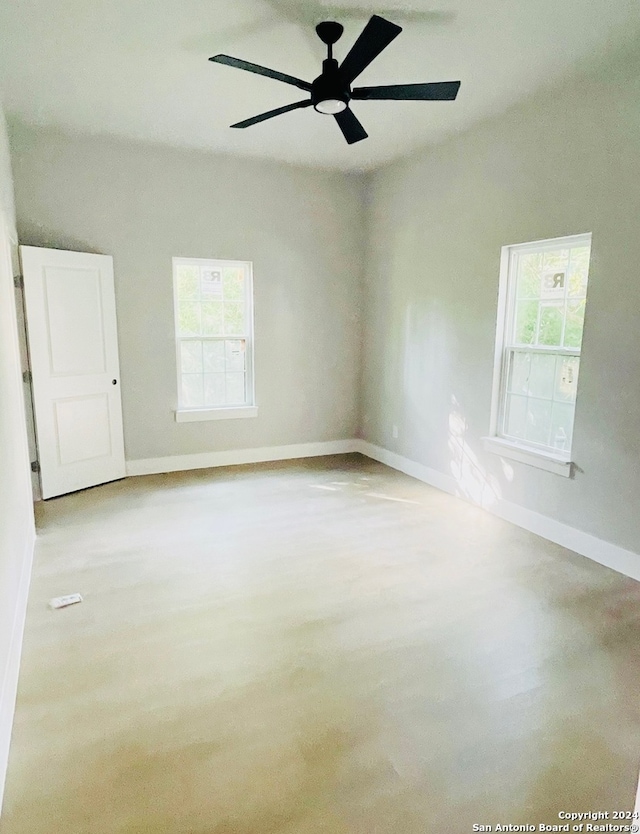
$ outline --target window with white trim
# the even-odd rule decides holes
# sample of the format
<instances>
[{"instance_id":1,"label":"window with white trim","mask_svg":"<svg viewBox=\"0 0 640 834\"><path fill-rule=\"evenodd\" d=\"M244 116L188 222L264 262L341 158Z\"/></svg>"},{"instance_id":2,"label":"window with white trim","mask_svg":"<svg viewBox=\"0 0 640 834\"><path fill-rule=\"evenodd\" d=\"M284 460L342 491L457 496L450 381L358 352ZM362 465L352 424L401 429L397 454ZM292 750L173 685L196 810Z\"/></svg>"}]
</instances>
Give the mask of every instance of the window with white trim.
<instances>
[{"instance_id":1,"label":"window with white trim","mask_svg":"<svg viewBox=\"0 0 640 834\"><path fill-rule=\"evenodd\" d=\"M511 246L503 247L492 415L492 438L560 462L570 461L590 260L591 234L585 234Z\"/></svg>"},{"instance_id":2,"label":"window with white trim","mask_svg":"<svg viewBox=\"0 0 640 834\"><path fill-rule=\"evenodd\" d=\"M252 266L251 262L184 258L173 258L173 269L179 406L177 416L182 412L199 412L181 419L200 419L200 415L221 416L211 413L220 410L222 416L248 416L229 412L254 406L253 366L253 325Z\"/></svg>"}]
</instances>

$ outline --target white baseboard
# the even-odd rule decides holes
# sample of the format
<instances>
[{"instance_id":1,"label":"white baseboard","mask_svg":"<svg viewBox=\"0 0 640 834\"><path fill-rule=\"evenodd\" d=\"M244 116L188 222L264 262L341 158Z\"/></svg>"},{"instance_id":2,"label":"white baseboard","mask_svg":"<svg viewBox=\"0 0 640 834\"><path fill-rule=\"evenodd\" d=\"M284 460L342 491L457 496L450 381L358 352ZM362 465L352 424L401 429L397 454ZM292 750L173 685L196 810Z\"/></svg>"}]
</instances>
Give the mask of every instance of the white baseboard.
<instances>
[{"instance_id":1,"label":"white baseboard","mask_svg":"<svg viewBox=\"0 0 640 834\"><path fill-rule=\"evenodd\" d=\"M17 599L15 601L15 612L10 642L9 654L5 668L1 671L2 675L0 693L0 812L2 806L15 708L24 631L35 544L35 531L30 531L23 558Z\"/></svg>"},{"instance_id":2,"label":"white baseboard","mask_svg":"<svg viewBox=\"0 0 640 834\"><path fill-rule=\"evenodd\" d=\"M157 474L187 470L358 452L452 495L459 495L458 485L454 478L359 438L343 440L205 453L127 461L127 475ZM640 555L531 510L503 499L481 505L491 513L607 567L640 581Z\"/></svg>"},{"instance_id":3,"label":"white baseboard","mask_svg":"<svg viewBox=\"0 0 640 834\"><path fill-rule=\"evenodd\" d=\"M358 441L352 439L247 449L204 453L127 461L126 467L127 475L142 475L244 464L340 454L355 452Z\"/></svg>"},{"instance_id":4,"label":"white baseboard","mask_svg":"<svg viewBox=\"0 0 640 834\"><path fill-rule=\"evenodd\" d=\"M640 581L640 555L531 510L503 499L498 499L482 505L484 509L512 523L629 577ZM356 444L356 451L450 494L458 495L457 483L454 478L363 440L358 440Z\"/></svg>"},{"instance_id":5,"label":"white baseboard","mask_svg":"<svg viewBox=\"0 0 640 834\"><path fill-rule=\"evenodd\" d=\"M365 456L375 460L448 493L456 495L456 482L452 477L383 448L362 440L357 440L356 450Z\"/></svg>"}]
</instances>

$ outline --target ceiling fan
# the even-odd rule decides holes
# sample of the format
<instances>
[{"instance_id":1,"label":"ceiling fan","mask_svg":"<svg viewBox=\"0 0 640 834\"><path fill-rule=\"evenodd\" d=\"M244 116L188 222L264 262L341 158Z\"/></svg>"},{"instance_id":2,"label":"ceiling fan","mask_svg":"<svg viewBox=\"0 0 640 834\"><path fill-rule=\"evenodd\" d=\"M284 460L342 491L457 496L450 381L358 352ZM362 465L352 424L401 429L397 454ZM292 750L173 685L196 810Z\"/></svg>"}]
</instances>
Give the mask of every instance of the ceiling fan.
<instances>
[{"instance_id":1,"label":"ceiling fan","mask_svg":"<svg viewBox=\"0 0 640 834\"><path fill-rule=\"evenodd\" d=\"M328 21L316 25L316 32L328 48L328 57L323 62L322 74L311 83L253 63L222 54L211 57L211 61L262 75L297 87L309 93L310 98L275 109L234 124L232 128L246 128L266 120L293 110L313 106L317 112L334 116L347 142L351 144L365 139L368 135L349 106L350 100L411 100L416 101L455 100L461 81L351 88L352 83L364 70L402 31L401 27L377 15L373 15L341 64L333 56L333 46L343 34L344 28L340 23Z\"/></svg>"}]
</instances>

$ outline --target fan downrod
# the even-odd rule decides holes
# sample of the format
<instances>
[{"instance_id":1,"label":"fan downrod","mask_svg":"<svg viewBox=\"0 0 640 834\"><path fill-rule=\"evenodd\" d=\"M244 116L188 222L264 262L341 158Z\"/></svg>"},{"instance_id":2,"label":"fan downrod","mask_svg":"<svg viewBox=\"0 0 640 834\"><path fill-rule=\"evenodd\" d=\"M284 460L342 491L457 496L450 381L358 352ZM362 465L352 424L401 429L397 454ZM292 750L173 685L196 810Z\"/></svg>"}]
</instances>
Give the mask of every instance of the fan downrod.
<instances>
[{"instance_id":1,"label":"fan downrod","mask_svg":"<svg viewBox=\"0 0 640 834\"><path fill-rule=\"evenodd\" d=\"M340 23L331 21L320 22L316 27L316 31L319 37L326 45L330 47L338 41L344 32L344 28Z\"/></svg>"}]
</instances>

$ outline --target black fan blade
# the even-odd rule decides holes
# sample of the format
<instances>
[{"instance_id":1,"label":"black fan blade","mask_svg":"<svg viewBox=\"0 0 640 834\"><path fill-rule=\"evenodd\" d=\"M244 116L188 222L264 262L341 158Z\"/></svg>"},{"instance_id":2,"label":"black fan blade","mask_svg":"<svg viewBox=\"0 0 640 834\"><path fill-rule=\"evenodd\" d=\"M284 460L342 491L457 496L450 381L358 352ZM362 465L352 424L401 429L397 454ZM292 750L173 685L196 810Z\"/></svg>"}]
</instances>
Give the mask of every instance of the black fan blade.
<instances>
[{"instance_id":1,"label":"black fan blade","mask_svg":"<svg viewBox=\"0 0 640 834\"><path fill-rule=\"evenodd\" d=\"M354 44L341 65L340 70L343 79L350 84L402 31L401 27L377 15L373 15Z\"/></svg>"},{"instance_id":2,"label":"black fan blade","mask_svg":"<svg viewBox=\"0 0 640 834\"><path fill-rule=\"evenodd\" d=\"M266 120L298 108L303 108L311 105L312 103L310 99L307 100L301 101L278 108L240 122L239 122L230 126L233 128L246 128Z\"/></svg>"},{"instance_id":3,"label":"black fan blade","mask_svg":"<svg viewBox=\"0 0 640 834\"><path fill-rule=\"evenodd\" d=\"M367 87L355 88L352 92L352 98L358 100L423 100L427 101L444 100L455 100L460 86L460 81L444 82Z\"/></svg>"},{"instance_id":4,"label":"black fan blade","mask_svg":"<svg viewBox=\"0 0 640 834\"><path fill-rule=\"evenodd\" d=\"M271 78L286 83L293 85L307 91L311 91L311 84L305 81L286 74L281 73L268 68L226 55L221 54L212 57L208 60L218 63L244 70Z\"/></svg>"},{"instance_id":5,"label":"black fan blade","mask_svg":"<svg viewBox=\"0 0 640 834\"><path fill-rule=\"evenodd\" d=\"M362 125L357 118L349 108L347 108L334 116L348 144L352 144L367 138L368 136Z\"/></svg>"}]
</instances>

